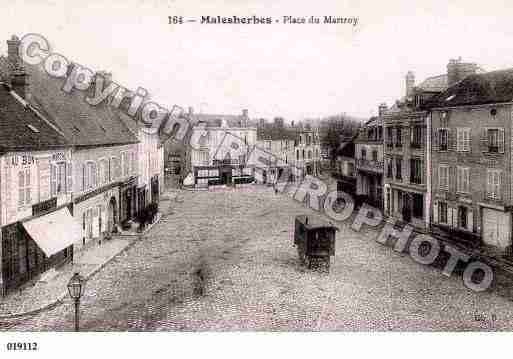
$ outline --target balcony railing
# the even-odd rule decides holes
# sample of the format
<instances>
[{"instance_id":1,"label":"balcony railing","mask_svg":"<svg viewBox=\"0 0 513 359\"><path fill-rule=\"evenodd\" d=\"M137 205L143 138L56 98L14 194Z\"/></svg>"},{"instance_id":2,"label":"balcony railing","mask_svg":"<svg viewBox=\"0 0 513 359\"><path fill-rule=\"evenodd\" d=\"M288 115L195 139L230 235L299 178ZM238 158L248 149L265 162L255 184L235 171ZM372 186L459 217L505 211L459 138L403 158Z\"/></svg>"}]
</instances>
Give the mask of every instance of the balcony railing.
<instances>
[{"instance_id":1,"label":"balcony railing","mask_svg":"<svg viewBox=\"0 0 513 359\"><path fill-rule=\"evenodd\" d=\"M384 167L383 165L383 161L377 161L362 159L358 159L357 162L357 167L367 169L379 172L382 172Z\"/></svg>"}]
</instances>

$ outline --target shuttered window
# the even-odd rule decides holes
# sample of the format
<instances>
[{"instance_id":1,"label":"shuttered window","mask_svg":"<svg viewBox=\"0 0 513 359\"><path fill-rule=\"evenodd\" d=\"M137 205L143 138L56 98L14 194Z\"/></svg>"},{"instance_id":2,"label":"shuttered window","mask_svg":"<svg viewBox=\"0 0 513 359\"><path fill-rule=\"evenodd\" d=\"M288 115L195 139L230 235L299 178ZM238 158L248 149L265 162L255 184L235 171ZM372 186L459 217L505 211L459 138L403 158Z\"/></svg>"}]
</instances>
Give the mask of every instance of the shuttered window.
<instances>
[{"instance_id":1,"label":"shuttered window","mask_svg":"<svg viewBox=\"0 0 513 359\"><path fill-rule=\"evenodd\" d=\"M70 160L66 165L66 182L67 192L70 193L73 191L73 178L72 163Z\"/></svg>"},{"instance_id":2,"label":"shuttered window","mask_svg":"<svg viewBox=\"0 0 513 359\"><path fill-rule=\"evenodd\" d=\"M491 199L499 199L501 198L500 194L501 178L501 171L499 170L488 170L487 175L487 197Z\"/></svg>"},{"instance_id":3,"label":"shuttered window","mask_svg":"<svg viewBox=\"0 0 513 359\"><path fill-rule=\"evenodd\" d=\"M31 188L30 173L30 169L23 169L18 172L18 205L21 207L31 204Z\"/></svg>"},{"instance_id":4,"label":"shuttered window","mask_svg":"<svg viewBox=\"0 0 513 359\"><path fill-rule=\"evenodd\" d=\"M466 167L462 167L458 166L457 169L457 190L458 192L469 193L470 191L469 186L470 180L469 176L470 172L470 169Z\"/></svg>"},{"instance_id":5,"label":"shuttered window","mask_svg":"<svg viewBox=\"0 0 513 359\"><path fill-rule=\"evenodd\" d=\"M439 130L438 128L438 145L439 151L447 151L449 146L449 137L448 133L449 133L448 129L444 128L440 128Z\"/></svg>"},{"instance_id":6,"label":"shuttered window","mask_svg":"<svg viewBox=\"0 0 513 359\"><path fill-rule=\"evenodd\" d=\"M439 214L438 221L440 223L447 224L448 222L448 212L447 203L445 202L438 202L438 216Z\"/></svg>"},{"instance_id":7,"label":"shuttered window","mask_svg":"<svg viewBox=\"0 0 513 359\"><path fill-rule=\"evenodd\" d=\"M440 165L439 168L439 189L442 190L448 191L449 189L449 166L445 165Z\"/></svg>"},{"instance_id":8,"label":"shuttered window","mask_svg":"<svg viewBox=\"0 0 513 359\"><path fill-rule=\"evenodd\" d=\"M471 128L458 128L457 131L457 151L462 152L466 152L470 151L471 132Z\"/></svg>"}]
</instances>

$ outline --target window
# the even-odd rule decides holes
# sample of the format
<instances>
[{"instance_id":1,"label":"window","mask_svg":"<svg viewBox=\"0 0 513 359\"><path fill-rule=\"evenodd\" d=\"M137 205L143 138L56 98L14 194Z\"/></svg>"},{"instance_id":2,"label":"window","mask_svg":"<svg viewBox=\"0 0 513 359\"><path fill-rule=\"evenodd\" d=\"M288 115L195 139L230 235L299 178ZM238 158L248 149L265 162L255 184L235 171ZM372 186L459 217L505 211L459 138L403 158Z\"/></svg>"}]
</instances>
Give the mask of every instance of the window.
<instances>
[{"instance_id":1,"label":"window","mask_svg":"<svg viewBox=\"0 0 513 359\"><path fill-rule=\"evenodd\" d=\"M461 228L467 229L467 225L468 211L467 207L463 206L459 206L458 209L458 226Z\"/></svg>"},{"instance_id":2,"label":"window","mask_svg":"<svg viewBox=\"0 0 513 359\"><path fill-rule=\"evenodd\" d=\"M466 152L470 151L470 137L471 133L470 128L458 128L457 131L457 151L462 152Z\"/></svg>"},{"instance_id":3,"label":"window","mask_svg":"<svg viewBox=\"0 0 513 359\"><path fill-rule=\"evenodd\" d=\"M440 128L439 130L438 128L438 134L439 150L442 151L447 151L448 149L448 129L444 128Z\"/></svg>"},{"instance_id":4,"label":"window","mask_svg":"<svg viewBox=\"0 0 513 359\"><path fill-rule=\"evenodd\" d=\"M204 165L208 165L209 163L209 151L207 150L203 150L199 151L199 161Z\"/></svg>"},{"instance_id":5,"label":"window","mask_svg":"<svg viewBox=\"0 0 513 359\"><path fill-rule=\"evenodd\" d=\"M398 180L402 180L402 159L400 158L396 158L396 179Z\"/></svg>"},{"instance_id":6,"label":"window","mask_svg":"<svg viewBox=\"0 0 513 359\"><path fill-rule=\"evenodd\" d=\"M18 188L18 205L21 207L31 204L31 180L30 178L31 172L29 168L23 169L18 172L18 179L19 183Z\"/></svg>"},{"instance_id":7,"label":"window","mask_svg":"<svg viewBox=\"0 0 513 359\"><path fill-rule=\"evenodd\" d=\"M415 126L412 128L411 145L414 148L421 148L422 146L422 127L420 126Z\"/></svg>"},{"instance_id":8,"label":"window","mask_svg":"<svg viewBox=\"0 0 513 359\"><path fill-rule=\"evenodd\" d=\"M411 159L410 162L410 182L416 184L421 184L422 182L422 161L419 159Z\"/></svg>"},{"instance_id":9,"label":"window","mask_svg":"<svg viewBox=\"0 0 513 359\"><path fill-rule=\"evenodd\" d=\"M448 223L447 204L446 202L439 202L438 205L439 222L447 224Z\"/></svg>"},{"instance_id":10,"label":"window","mask_svg":"<svg viewBox=\"0 0 513 359\"><path fill-rule=\"evenodd\" d=\"M347 173L348 171L347 175L351 177L355 176L354 175L354 164L352 163L347 163Z\"/></svg>"},{"instance_id":11,"label":"window","mask_svg":"<svg viewBox=\"0 0 513 359\"><path fill-rule=\"evenodd\" d=\"M110 167L110 175L111 181L119 179L121 176L121 167L119 158L118 158L114 156L112 158L111 156Z\"/></svg>"},{"instance_id":12,"label":"window","mask_svg":"<svg viewBox=\"0 0 513 359\"><path fill-rule=\"evenodd\" d=\"M493 199L500 199L501 174L501 170L488 170L487 175L487 197Z\"/></svg>"},{"instance_id":13,"label":"window","mask_svg":"<svg viewBox=\"0 0 513 359\"><path fill-rule=\"evenodd\" d=\"M484 150L487 152L496 153L504 153L504 129L495 128L491 129L484 129L485 133L482 139L485 146Z\"/></svg>"},{"instance_id":14,"label":"window","mask_svg":"<svg viewBox=\"0 0 513 359\"><path fill-rule=\"evenodd\" d=\"M457 166L457 191L459 192L468 193L470 192L469 187L469 168Z\"/></svg>"},{"instance_id":15,"label":"window","mask_svg":"<svg viewBox=\"0 0 513 359\"><path fill-rule=\"evenodd\" d=\"M388 127L386 128L387 132L386 134L387 138L387 145L388 147L392 147L393 145L393 129L392 127Z\"/></svg>"},{"instance_id":16,"label":"window","mask_svg":"<svg viewBox=\"0 0 513 359\"><path fill-rule=\"evenodd\" d=\"M412 200L413 204L412 213L413 217L418 218L423 218L424 205L423 196L422 194L414 193L412 195Z\"/></svg>"},{"instance_id":17,"label":"window","mask_svg":"<svg viewBox=\"0 0 513 359\"><path fill-rule=\"evenodd\" d=\"M399 127L397 127L396 130L396 142L395 146L398 147L402 147L402 129Z\"/></svg>"},{"instance_id":18,"label":"window","mask_svg":"<svg viewBox=\"0 0 513 359\"><path fill-rule=\"evenodd\" d=\"M102 159L101 161L100 159L99 172L99 180L101 184L107 184L109 181L109 168L108 163L106 159Z\"/></svg>"},{"instance_id":19,"label":"window","mask_svg":"<svg viewBox=\"0 0 513 359\"><path fill-rule=\"evenodd\" d=\"M136 156L135 152L131 152L130 155L130 164L131 168L130 169L130 173L133 175L135 175L137 171L136 166Z\"/></svg>"},{"instance_id":20,"label":"window","mask_svg":"<svg viewBox=\"0 0 513 359\"><path fill-rule=\"evenodd\" d=\"M86 185L85 189L97 188L96 187L98 178L97 177L97 168L96 163L91 161L87 163L86 178Z\"/></svg>"},{"instance_id":21,"label":"window","mask_svg":"<svg viewBox=\"0 0 513 359\"><path fill-rule=\"evenodd\" d=\"M449 189L449 166L445 165L440 165L439 168L439 189L442 190L448 191Z\"/></svg>"},{"instance_id":22,"label":"window","mask_svg":"<svg viewBox=\"0 0 513 359\"><path fill-rule=\"evenodd\" d=\"M392 160L388 158L386 161L387 161L387 176L388 178L392 178L393 177L392 168Z\"/></svg>"},{"instance_id":23,"label":"window","mask_svg":"<svg viewBox=\"0 0 513 359\"><path fill-rule=\"evenodd\" d=\"M296 160L300 161L299 160L299 149L297 149L296 152Z\"/></svg>"},{"instance_id":24,"label":"window","mask_svg":"<svg viewBox=\"0 0 513 359\"><path fill-rule=\"evenodd\" d=\"M302 153L302 159L305 159L305 151L303 148Z\"/></svg>"},{"instance_id":25,"label":"window","mask_svg":"<svg viewBox=\"0 0 513 359\"><path fill-rule=\"evenodd\" d=\"M380 127L378 127L378 140L381 141L383 137L383 129L380 125Z\"/></svg>"},{"instance_id":26,"label":"window","mask_svg":"<svg viewBox=\"0 0 513 359\"><path fill-rule=\"evenodd\" d=\"M66 172L66 162L60 162L53 164L55 163L50 164L51 169L50 170L50 191L52 197L66 192L67 191L66 180L67 177Z\"/></svg>"},{"instance_id":27,"label":"window","mask_svg":"<svg viewBox=\"0 0 513 359\"><path fill-rule=\"evenodd\" d=\"M361 157L364 161L366 158L366 150L367 149L363 148L361 150Z\"/></svg>"},{"instance_id":28,"label":"window","mask_svg":"<svg viewBox=\"0 0 513 359\"><path fill-rule=\"evenodd\" d=\"M67 176L66 182L67 190L68 193L72 193L73 191L73 178L72 163L70 160L67 164L66 172Z\"/></svg>"},{"instance_id":29,"label":"window","mask_svg":"<svg viewBox=\"0 0 513 359\"><path fill-rule=\"evenodd\" d=\"M311 159L312 157L312 152L310 149L308 152L308 158Z\"/></svg>"},{"instance_id":30,"label":"window","mask_svg":"<svg viewBox=\"0 0 513 359\"><path fill-rule=\"evenodd\" d=\"M129 175L129 156L128 152L123 152L122 155L122 162L123 172L122 176L125 177Z\"/></svg>"},{"instance_id":31,"label":"window","mask_svg":"<svg viewBox=\"0 0 513 359\"><path fill-rule=\"evenodd\" d=\"M373 161L377 161L378 159L378 152L377 150L373 150L372 155L372 159Z\"/></svg>"}]
</instances>

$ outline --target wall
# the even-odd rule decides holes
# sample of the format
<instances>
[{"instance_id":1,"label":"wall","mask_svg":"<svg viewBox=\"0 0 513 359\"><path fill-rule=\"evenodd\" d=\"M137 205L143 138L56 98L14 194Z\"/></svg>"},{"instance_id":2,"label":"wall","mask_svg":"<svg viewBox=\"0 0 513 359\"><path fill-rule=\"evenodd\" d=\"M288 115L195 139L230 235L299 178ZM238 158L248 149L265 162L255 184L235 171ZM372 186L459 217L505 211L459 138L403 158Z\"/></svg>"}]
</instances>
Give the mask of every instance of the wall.
<instances>
[{"instance_id":1,"label":"wall","mask_svg":"<svg viewBox=\"0 0 513 359\"><path fill-rule=\"evenodd\" d=\"M471 134L470 152L455 152L455 134L452 140L454 144L452 149L448 151L437 151L434 144L432 154L432 181L433 203L438 200L446 200L451 206L466 205L473 211L473 217L474 231L480 234L481 214L479 203L486 203L492 205L506 206L511 205L511 165L512 138L511 127L511 105L501 106L481 106L470 108L450 109L447 129L448 127L453 135L458 127L465 127L470 128ZM482 152L481 139L481 129L485 127L499 127L505 129L504 154L490 154ZM490 168L503 170L501 181L501 189L502 201L493 201L486 199L487 171ZM456 193L456 166L470 167L470 193L466 194ZM446 164L451 167L449 188L448 192L439 190L439 164ZM441 127L442 110L435 110L432 115L433 130L432 140L434 140L434 130ZM495 118L490 115L490 111L494 107L497 111ZM433 205L431 211L433 216Z\"/></svg>"},{"instance_id":2,"label":"wall","mask_svg":"<svg viewBox=\"0 0 513 359\"><path fill-rule=\"evenodd\" d=\"M51 198L50 187L50 164L54 164L58 162L67 162L71 161L71 149L65 149L61 150L41 151L8 153L1 157L0 163L1 189L1 222L3 226L32 216L32 206ZM21 169L30 170L30 194L31 202L19 207L19 181L18 174ZM57 206L61 206L71 201L71 189L65 188L57 195ZM66 177L66 181L70 177Z\"/></svg>"}]
</instances>

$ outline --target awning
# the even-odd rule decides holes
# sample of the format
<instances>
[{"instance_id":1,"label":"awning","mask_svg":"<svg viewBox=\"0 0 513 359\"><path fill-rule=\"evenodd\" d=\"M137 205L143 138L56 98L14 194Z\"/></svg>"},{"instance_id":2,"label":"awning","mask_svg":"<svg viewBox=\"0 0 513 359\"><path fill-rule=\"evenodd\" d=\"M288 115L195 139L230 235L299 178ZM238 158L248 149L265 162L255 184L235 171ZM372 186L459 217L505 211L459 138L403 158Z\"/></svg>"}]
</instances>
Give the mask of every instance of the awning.
<instances>
[{"instance_id":1,"label":"awning","mask_svg":"<svg viewBox=\"0 0 513 359\"><path fill-rule=\"evenodd\" d=\"M26 230L31 237L48 257L49 257L70 246L75 242L81 241L81 225L71 215L68 209L65 207L53 212L23 223Z\"/></svg>"}]
</instances>

